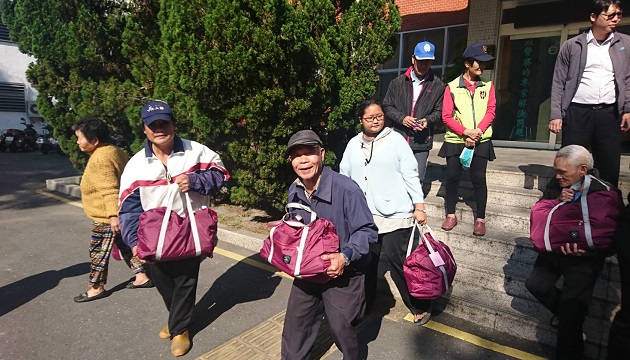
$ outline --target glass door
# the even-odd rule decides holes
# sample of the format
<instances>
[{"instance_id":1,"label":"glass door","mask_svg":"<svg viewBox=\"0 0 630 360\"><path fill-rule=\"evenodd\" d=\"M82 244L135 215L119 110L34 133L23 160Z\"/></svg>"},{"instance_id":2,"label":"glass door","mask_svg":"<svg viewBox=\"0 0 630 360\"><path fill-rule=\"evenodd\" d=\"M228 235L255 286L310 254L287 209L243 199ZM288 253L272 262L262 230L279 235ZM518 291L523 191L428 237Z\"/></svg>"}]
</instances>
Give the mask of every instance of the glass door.
<instances>
[{"instance_id":1,"label":"glass door","mask_svg":"<svg viewBox=\"0 0 630 360\"><path fill-rule=\"evenodd\" d=\"M497 140L525 142L530 143L528 147L547 148L551 140L548 126L550 110L550 102L551 84L556 58L561 44L561 31L553 31L534 34L517 34L500 37L500 64L496 82L497 106L496 118L493 124L494 133L493 139Z\"/></svg>"}]
</instances>

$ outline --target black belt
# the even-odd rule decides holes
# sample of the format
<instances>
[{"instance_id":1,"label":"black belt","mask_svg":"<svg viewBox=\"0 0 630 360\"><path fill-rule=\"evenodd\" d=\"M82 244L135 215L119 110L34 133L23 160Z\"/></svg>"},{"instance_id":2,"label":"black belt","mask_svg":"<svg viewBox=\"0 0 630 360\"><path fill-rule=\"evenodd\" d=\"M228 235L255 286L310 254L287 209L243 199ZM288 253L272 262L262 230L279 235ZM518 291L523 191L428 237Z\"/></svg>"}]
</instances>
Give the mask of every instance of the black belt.
<instances>
[{"instance_id":1,"label":"black belt","mask_svg":"<svg viewBox=\"0 0 630 360\"><path fill-rule=\"evenodd\" d=\"M595 105L589 104L585 104L575 103L573 102L569 105L573 106L590 109L597 110L608 108L614 106L614 104L593 104Z\"/></svg>"}]
</instances>

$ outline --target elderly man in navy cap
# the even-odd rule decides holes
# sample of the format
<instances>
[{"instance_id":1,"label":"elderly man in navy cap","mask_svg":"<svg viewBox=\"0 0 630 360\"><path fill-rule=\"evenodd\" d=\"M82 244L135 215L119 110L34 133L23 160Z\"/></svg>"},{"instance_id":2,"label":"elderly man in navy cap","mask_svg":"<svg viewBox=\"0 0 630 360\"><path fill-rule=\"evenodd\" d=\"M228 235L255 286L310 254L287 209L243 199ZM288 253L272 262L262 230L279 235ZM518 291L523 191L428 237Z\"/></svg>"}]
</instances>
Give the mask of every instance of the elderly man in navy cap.
<instances>
[{"instance_id":1,"label":"elderly man in navy cap","mask_svg":"<svg viewBox=\"0 0 630 360\"><path fill-rule=\"evenodd\" d=\"M143 148L130 159L122 173L119 200L119 214L123 240L137 255L138 229L151 226L142 215L145 211L169 205L169 196L177 183L175 197L172 201L172 210L181 216L185 214L182 193L189 193L193 212L209 206L209 195L217 193L230 176L218 154L201 144L190 140L182 139L175 135L175 119L170 106L165 101L153 100L144 105L141 114L147 139ZM169 313L167 325L159 331L159 338L171 339L171 352L174 357L185 355L191 347L188 329L195 303L197 282L201 258L199 256L173 261L164 261L146 265ZM156 236L161 229L153 229Z\"/></svg>"},{"instance_id":2,"label":"elderly man in navy cap","mask_svg":"<svg viewBox=\"0 0 630 360\"><path fill-rule=\"evenodd\" d=\"M322 303L332 336L344 359L351 360L360 359L358 339L354 324L363 314L365 305L363 272L369 259L369 245L377 240L377 230L363 192L354 181L323 166L325 151L318 135L311 130L300 130L290 138L286 153L298 178L289 187L288 202L301 204L309 207L321 218L327 219L333 223L339 238L340 252L321 256L332 262L326 273L333 279L324 284L315 283L300 279L294 279L287 306L282 337L282 359L309 359L322 320L321 307ZM307 214L303 214L302 219L311 219Z\"/></svg>"}]
</instances>

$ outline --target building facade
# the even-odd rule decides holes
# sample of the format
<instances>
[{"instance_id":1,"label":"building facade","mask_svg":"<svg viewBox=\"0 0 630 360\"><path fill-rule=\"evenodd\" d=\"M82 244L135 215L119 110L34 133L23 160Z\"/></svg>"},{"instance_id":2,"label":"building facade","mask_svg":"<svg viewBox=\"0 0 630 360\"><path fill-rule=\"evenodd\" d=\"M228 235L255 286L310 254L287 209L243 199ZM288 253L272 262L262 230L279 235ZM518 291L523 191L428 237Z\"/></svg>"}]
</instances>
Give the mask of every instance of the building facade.
<instances>
[{"instance_id":1,"label":"building facade","mask_svg":"<svg viewBox=\"0 0 630 360\"><path fill-rule=\"evenodd\" d=\"M559 49L566 40L581 33L590 27L589 14L590 0L474 0L443 2L436 1L394 0L400 10L403 21L402 30L399 36L399 46L395 56L379 68L380 80L377 95L383 97L390 80L408 68L414 44L425 39L436 44L436 59L433 70L446 81L452 80L461 68L461 59L457 58L468 43L481 42L488 45L496 59L491 69L484 72L484 77L494 82L497 96L497 115L493 125L494 130L493 141L496 145L540 149L558 149L562 139L548 130L551 84L554 66ZM623 18L616 30L630 35L630 22ZM624 143L630 143L630 135L624 135Z\"/></svg>"},{"instance_id":2,"label":"building facade","mask_svg":"<svg viewBox=\"0 0 630 360\"><path fill-rule=\"evenodd\" d=\"M30 63L35 61L35 58L24 54L19 51L17 44L10 41L9 36L9 32L5 25L0 21L0 130L11 128L23 129L25 127L21 123L23 118L28 123L35 124L36 130L40 131L42 119L37 110L35 103L37 92L28 81L26 78L26 71Z\"/></svg>"}]
</instances>

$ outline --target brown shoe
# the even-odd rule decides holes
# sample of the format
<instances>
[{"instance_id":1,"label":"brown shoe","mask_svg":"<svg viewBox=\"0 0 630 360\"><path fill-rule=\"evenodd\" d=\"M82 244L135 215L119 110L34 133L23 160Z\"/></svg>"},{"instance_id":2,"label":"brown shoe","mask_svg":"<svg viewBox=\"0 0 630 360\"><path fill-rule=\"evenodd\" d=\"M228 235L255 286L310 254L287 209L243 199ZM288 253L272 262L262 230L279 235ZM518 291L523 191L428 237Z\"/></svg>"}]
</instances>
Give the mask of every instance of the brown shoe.
<instances>
[{"instance_id":1,"label":"brown shoe","mask_svg":"<svg viewBox=\"0 0 630 360\"><path fill-rule=\"evenodd\" d=\"M161 329L159 333L159 337L163 339L170 339L170 333L168 327L168 325L167 325Z\"/></svg>"},{"instance_id":2,"label":"brown shoe","mask_svg":"<svg viewBox=\"0 0 630 360\"><path fill-rule=\"evenodd\" d=\"M446 217L441 227L443 230L448 231L452 230L457 224L457 218L456 216L454 217Z\"/></svg>"},{"instance_id":3,"label":"brown shoe","mask_svg":"<svg viewBox=\"0 0 630 360\"><path fill-rule=\"evenodd\" d=\"M476 220L474 226L473 235L478 236L484 236L486 232L485 227L485 222L486 221Z\"/></svg>"},{"instance_id":4,"label":"brown shoe","mask_svg":"<svg viewBox=\"0 0 630 360\"><path fill-rule=\"evenodd\" d=\"M173 356L178 357L187 354L191 347L188 329L184 333L174 336L171 342L171 352Z\"/></svg>"}]
</instances>

